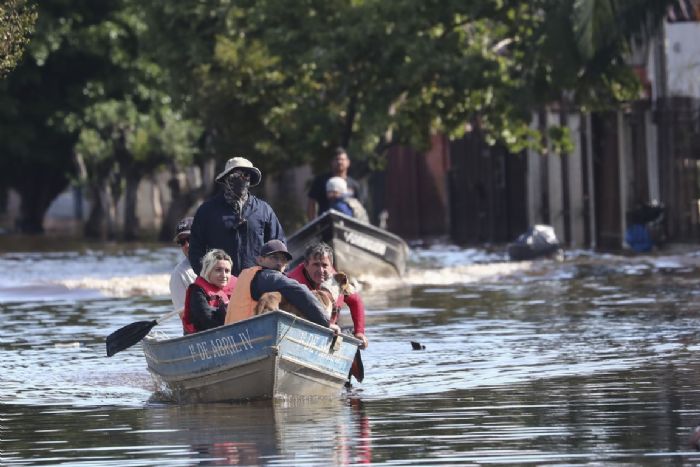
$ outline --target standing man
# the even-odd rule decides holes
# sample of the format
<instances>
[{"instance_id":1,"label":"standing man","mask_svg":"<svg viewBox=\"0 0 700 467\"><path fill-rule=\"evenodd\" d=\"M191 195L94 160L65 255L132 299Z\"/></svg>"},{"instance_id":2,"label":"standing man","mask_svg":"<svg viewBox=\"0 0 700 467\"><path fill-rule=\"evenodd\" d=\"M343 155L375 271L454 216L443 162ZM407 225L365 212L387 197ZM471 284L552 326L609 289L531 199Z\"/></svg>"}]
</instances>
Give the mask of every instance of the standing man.
<instances>
[{"instance_id":1,"label":"standing man","mask_svg":"<svg viewBox=\"0 0 700 467\"><path fill-rule=\"evenodd\" d=\"M362 202L361 189L360 184L354 179L348 175L348 170L350 166L350 160L345 149L341 147L336 149L334 158L331 161L331 172L320 175L314 178L308 193L307 215L309 222L329 209L329 204L326 194L326 183L332 177L341 177L347 182L347 196L356 198Z\"/></svg>"},{"instance_id":2,"label":"standing man","mask_svg":"<svg viewBox=\"0 0 700 467\"><path fill-rule=\"evenodd\" d=\"M336 272L333 266L333 251L331 247L325 243L322 242L310 245L306 250L304 256L304 261L288 273L288 277L296 280L310 289L315 290L319 289L320 284L331 277ZM347 296L340 294L338 300L335 305L340 308L345 302L350 309L351 316L354 327L353 335L363 343L359 347L363 349L368 346L368 341L365 335L365 310L363 301L357 292Z\"/></svg>"},{"instance_id":3,"label":"standing man","mask_svg":"<svg viewBox=\"0 0 700 467\"><path fill-rule=\"evenodd\" d=\"M186 292L189 285L194 282L197 277L192 268L188 259L191 230L193 217L187 217L180 220L176 227L176 233L174 240L180 247L184 257L173 270L170 277L169 285L171 297L175 310L179 311L181 317L184 310Z\"/></svg>"},{"instance_id":4,"label":"standing man","mask_svg":"<svg viewBox=\"0 0 700 467\"><path fill-rule=\"evenodd\" d=\"M225 187L222 193L203 203L196 211L191 230L189 259L193 269L198 275L201 269L201 259L210 249L222 249L231 256L233 262L231 274L238 276L243 269L257 265L255 259L264 244L271 239L287 240L277 217L269 204L249 193L249 187L258 185L261 180L261 172L248 160L242 157L235 157L228 160L223 171L217 175L216 181Z\"/></svg>"}]
</instances>

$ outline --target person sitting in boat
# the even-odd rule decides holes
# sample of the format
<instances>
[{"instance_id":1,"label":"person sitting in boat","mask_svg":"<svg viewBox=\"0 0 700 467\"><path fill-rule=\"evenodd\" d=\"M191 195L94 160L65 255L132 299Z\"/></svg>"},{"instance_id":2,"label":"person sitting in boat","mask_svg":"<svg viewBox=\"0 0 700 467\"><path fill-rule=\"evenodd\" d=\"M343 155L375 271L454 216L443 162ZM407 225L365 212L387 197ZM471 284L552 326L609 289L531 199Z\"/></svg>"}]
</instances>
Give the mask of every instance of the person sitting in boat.
<instances>
[{"instance_id":1,"label":"person sitting in boat","mask_svg":"<svg viewBox=\"0 0 700 467\"><path fill-rule=\"evenodd\" d=\"M214 249L206 253L202 260L202 268L200 274L188 288L185 300L184 312L182 318L184 334L191 334L220 326L224 324L229 297L236 282L236 277L231 275L232 262L230 256L222 250Z\"/></svg>"},{"instance_id":2,"label":"person sitting in boat","mask_svg":"<svg viewBox=\"0 0 700 467\"><path fill-rule=\"evenodd\" d=\"M346 180L340 177L331 177L326 184L326 194L328 201L329 209L335 210L366 223L369 222L368 216L366 211L360 202L355 198L349 194Z\"/></svg>"},{"instance_id":3,"label":"person sitting in boat","mask_svg":"<svg viewBox=\"0 0 700 467\"><path fill-rule=\"evenodd\" d=\"M169 288L174 309L178 311L182 317L184 310L186 293L189 285L195 281L197 276L190 265L188 257L190 233L193 217L185 217L176 225L176 233L174 240L180 247L184 257L177 265L171 273L169 284Z\"/></svg>"},{"instance_id":4,"label":"person sitting in boat","mask_svg":"<svg viewBox=\"0 0 700 467\"><path fill-rule=\"evenodd\" d=\"M288 278L283 272L292 257L283 241L273 239L264 244L256 261L258 265L243 270L239 276L231 297L225 319L225 324L234 323L253 316L256 303L265 292L278 292L291 304L303 313L305 318L312 322L327 327L331 324L326 317L322 305L307 288L295 280Z\"/></svg>"},{"instance_id":5,"label":"person sitting in boat","mask_svg":"<svg viewBox=\"0 0 700 467\"><path fill-rule=\"evenodd\" d=\"M288 277L295 280L313 290L318 290L321 284L336 273L333 264L334 256L333 249L327 244L323 242L310 245L305 251L304 261L288 273ZM359 294L356 292L349 295L340 294L336 302L336 307L340 308L343 304L347 304L350 312L354 327L353 334L362 342L360 348L365 349L368 345L368 340L365 334L365 307ZM338 320L336 314L334 321Z\"/></svg>"},{"instance_id":6,"label":"person sitting in boat","mask_svg":"<svg viewBox=\"0 0 700 467\"><path fill-rule=\"evenodd\" d=\"M341 177L346 181L348 188L348 194L362 202L363 198L361 187L358 181L349 176L348 172L350 165L350 159L345 149L341 147L337 147L330 164L332 171L318 175L314 178L308 193L307 215L309 222L329 209L328 200L326 194L326 185L328 180L332 177Z\"/></svg>"}]
</instances>

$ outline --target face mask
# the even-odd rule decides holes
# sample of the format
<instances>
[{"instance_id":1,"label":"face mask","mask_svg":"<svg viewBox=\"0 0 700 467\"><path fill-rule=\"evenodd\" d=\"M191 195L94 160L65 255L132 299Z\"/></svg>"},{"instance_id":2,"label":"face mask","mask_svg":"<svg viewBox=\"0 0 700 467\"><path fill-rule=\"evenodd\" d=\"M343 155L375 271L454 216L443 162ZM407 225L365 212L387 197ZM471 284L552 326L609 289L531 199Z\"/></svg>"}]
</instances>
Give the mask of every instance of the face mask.
<instances>
[{"instance_id":1,"label":"face mask","mask_svg":"<svg viewBox=\"0 0 700 467\"><path fill-rule=\"evenodd\" d=\"M238 198L244 197L247 193L250 186L250 181L240 177L233 176L229 176L226 180L227 189Z\"/></svg>"}]
</instances>

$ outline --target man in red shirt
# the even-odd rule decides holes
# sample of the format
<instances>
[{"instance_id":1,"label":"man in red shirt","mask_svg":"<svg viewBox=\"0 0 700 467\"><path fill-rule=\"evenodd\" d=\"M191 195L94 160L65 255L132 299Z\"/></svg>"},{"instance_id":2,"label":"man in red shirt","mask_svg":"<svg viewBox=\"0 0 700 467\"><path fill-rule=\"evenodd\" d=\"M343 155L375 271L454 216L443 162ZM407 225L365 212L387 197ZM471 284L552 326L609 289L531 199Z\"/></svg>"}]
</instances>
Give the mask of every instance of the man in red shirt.
<instances>
[{"instance_id":1,"label":"man in red shirt","mask_svg":"<svg viewBox=\"0 0 700 467\"><path fill-rule=\"evenodd\" d=\"M330 246L322 242L317 244L313 244L306 249L303 262L296 267L287 274L290 278L294 279L301 283L306 285L312 290L317 290L320 284L330 277L336 272L333 266L333 251ZM348 305L354 326L353 335L362 342L360 348L365 349L368 345L368 341L365 335L365 310L363 302L358 293L354 293L349 295L340 294L335 306L339 308L345 303Z\"/></svg>"}]
</instances>

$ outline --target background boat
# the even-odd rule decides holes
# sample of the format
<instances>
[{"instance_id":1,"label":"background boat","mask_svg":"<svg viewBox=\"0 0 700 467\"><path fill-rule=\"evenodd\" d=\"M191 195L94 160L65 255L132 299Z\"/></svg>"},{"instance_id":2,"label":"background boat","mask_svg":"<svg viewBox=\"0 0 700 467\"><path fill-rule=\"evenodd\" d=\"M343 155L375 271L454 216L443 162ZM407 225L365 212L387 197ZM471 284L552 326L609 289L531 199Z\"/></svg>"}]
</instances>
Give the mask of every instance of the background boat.
<instances>
[{"instance_id":1,"label":"background boat","mask_svg":"<svg viewBox=\"0 0 700 467\"><path fill-rule=\"evenodd\" d=\"M156 336L147 336L142 343L149 370L163 395L178 402L217 402L237 400L264 399L289 396L336 396L346 381L359 343L358 339L345 335L337 336L328 329L282 311L276 311L253 317L240 322L177 338L160 339Z\"/></svg>"},{"instance_id":2,"label":"background boat","mask_svg":"<svg viewBox=\"0 0 700 467\"><path fill-rule=\"evenodd\" d=\"M353 277L360 277L368 274L385 277L390 276L401 277L405 272L409 248L403 239L383 229L357 220L331 209L301 228L288 238L288 249L294 258L288 269L290 269L303 260L304 252L307 246L313 243L322 241L334 248L335 268Z\"/></svg>"}]
</instances>

